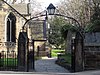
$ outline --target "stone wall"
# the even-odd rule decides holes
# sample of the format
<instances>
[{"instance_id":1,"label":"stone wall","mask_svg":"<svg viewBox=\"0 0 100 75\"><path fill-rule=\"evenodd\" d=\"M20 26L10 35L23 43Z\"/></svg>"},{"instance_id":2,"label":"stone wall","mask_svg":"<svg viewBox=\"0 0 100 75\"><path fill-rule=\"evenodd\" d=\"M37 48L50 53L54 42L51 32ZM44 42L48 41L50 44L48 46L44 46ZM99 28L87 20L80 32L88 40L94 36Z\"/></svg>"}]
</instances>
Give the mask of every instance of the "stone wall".
<instances>
[{"instance_id":1,"label":"stone wall","mask_svg":"<svg viewBox=\"0 0 100 75\"><path fill-rule=\"evenodd\" d=\"M84 53L84 66L85 70L92 69L100 69L100 46L85 46Z\"/></svg>"},{"instance_id":2,"label":"stone wall","mask_svg":"<svg viewBox=\"0 0 100 75\"><path fill-rule=\"evenodd\" d=\"M0 42L4 42L5 40L5 21L4 23L5 19L5 14L7 13L0 11Z\"/></svg>"},{"instance_id":3,"label":"stone wall","mask_svg":"<svg viewBox=\"0 0 100 75\"><path fill-rule=\"evenodd\" d=\"M100 32L94 32L96 33L91 32L93 33L87 33L85 34L84 45L84 67L86 70L89 69L100 69Z\"/></svg>"},{"instance_id":4,"label":"stone wall","mask_svg":"<svg viewBox=\"0 0 100 75\"><path fill-rule=\"evenodd\" d=\"M34 47L35 51L35 56L46 56L45 43L46 42L37 41L36 43L36 40L34 46L35 44L35 49ZM38 47L39 47L39 48L38 49Z\"/></svg>"}]
</instances>

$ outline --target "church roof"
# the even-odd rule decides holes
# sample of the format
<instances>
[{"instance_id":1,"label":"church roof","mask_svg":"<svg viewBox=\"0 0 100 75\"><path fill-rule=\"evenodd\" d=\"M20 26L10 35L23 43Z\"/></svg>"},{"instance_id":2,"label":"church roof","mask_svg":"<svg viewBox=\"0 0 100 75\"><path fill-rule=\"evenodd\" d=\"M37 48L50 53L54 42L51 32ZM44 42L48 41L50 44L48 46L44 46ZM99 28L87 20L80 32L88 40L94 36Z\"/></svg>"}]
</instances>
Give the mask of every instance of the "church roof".
<instances>
[{"instance_id":1,"label":"church roof","mask_svg":"<svg viewBox=\"0 0 100 75\"><path fill-rule=\"evenodd\" d=\"M19 4L12 4L11 6L14 8L20 13L24 15L28 15L29 13L29 5L27 4L23 4L25 3L21 4L23 3Z\"/></svg>"}]
</instances>

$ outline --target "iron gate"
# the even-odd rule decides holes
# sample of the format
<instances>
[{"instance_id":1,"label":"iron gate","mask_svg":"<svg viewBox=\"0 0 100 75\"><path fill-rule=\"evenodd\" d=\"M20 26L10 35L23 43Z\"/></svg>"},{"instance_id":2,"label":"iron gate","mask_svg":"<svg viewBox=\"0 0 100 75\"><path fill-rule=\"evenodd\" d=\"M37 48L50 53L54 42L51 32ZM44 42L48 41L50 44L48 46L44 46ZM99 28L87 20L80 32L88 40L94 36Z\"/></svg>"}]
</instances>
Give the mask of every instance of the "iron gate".
<instances>
[{"instance_id":1,"label":"iron gate","mask_svg":"<svg viewBox=\"0 0 100 75\"><path fill-rule=\"evenodd\" d=\"M3 71L1 70L5 70L10 71L8 70L13 71L17 71L18 70L17 67L17 52L16 43L10 42L3 42L5 43L0 43L0 49L2 49L0 52L0 70Z\"/></svg>"}]
</instances>

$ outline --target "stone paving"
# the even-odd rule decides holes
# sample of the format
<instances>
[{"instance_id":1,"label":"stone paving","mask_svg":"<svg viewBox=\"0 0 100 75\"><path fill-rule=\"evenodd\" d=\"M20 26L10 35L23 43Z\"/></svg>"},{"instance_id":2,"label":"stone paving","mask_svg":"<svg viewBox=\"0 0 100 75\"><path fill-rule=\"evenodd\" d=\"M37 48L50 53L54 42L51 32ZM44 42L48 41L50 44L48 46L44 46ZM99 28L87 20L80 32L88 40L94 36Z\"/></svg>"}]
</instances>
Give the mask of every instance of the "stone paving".
<instances>
[{"instance_id":1,"label":"stone paving","mask_svg":"<svg viewBox=\"0 0 100 75\"><path fill-rule=\"evenodd\" d=\"M35 61L35 71L38 72L47 72L50 73L48 72L57 73L69 73L69 71L62 67L56 64L55 65L56 58L46 58L39 60Z\"/></svg>"},{"instance_id":2,"label":"stone paving","mask_svg":"<svg viewBox=\"0 0 100 75\"><path fill-rule=\"evenodd\" d=\"M47 58L46 56L46 58L39 60L35 61L35 71L32 70L31 72L21 72L7 71L0 71L0 75L2 74L7 75L12 75L10 74L16 75L20 75L18 74L23 75L100 75L100 70L95 70L87 71L79 72L71 73L67 70L62 67L57 65L56 63L55 65L56 58Z\"/></svg>"}]
</instances>

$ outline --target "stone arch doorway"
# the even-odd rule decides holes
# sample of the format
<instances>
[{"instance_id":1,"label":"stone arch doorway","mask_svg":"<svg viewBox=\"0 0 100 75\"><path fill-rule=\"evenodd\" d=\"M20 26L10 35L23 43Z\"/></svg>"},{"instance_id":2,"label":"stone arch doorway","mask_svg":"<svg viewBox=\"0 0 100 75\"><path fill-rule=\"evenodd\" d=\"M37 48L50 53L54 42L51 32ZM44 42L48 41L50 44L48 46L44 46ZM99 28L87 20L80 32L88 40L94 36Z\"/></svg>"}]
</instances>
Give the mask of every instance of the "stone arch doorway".
<instances>
[{"instance_id":1,"label":"stone arch doorway","mask_svg":"<svg viewBox=\"0 0 100 75\"><path fill-rule=\"evenodd\" d=\"M6 42L16 42L16 19L15 15L11 12L10 12L7 17L6 20Z\"/></svg>"}]
</instances>

